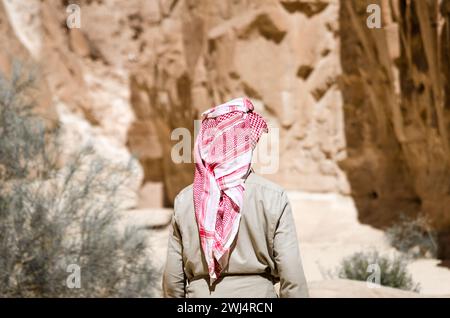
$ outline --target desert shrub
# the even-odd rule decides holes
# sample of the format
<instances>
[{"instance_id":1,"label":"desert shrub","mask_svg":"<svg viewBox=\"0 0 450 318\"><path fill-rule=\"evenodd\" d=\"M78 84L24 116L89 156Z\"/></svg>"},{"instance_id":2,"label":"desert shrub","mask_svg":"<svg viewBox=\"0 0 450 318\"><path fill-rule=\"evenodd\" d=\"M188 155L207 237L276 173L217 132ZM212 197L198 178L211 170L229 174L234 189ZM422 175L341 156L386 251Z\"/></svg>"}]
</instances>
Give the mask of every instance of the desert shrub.
<instances>
[{"instance_id":1,"label":"desert shrub","mask_svg":"<svg viewBox=\"0 0 450 318\"><path fill-rule=\"evenodd\" d=\"M403 215L402 215L399 222L386 229L385 234L390 244L395 248L413 258L422 257L436 257L437 253L437 239L435 231L431 227L427 218L423 216L420 216L416 218L409 218Z\"/></svg>"},{"instance_id":2,"label":"desert shrub","mask_svg":"<svg viewBox=\"0 0 450 318\"><path fill-rule=\"evenodd\" d=\"M369 265L376 264L379 266L380 280L380 285L406 290L418 292L420 289L419 285L414 283L411 276L407 270L407 260L400 255L398 255L392 258L380 255L376 250L366 252L357 252L350 256L343 259L337 270L338 278L362 281L367 281L372 272L370 269Z\"/></svg>"},{"instance_id":3,"label":"desert shrub","mask_svg":"<svg viewBox=\"0 0 450 318\"><path fill-rule=\"evenodd\" d=\"M121 202L127 198L122 188L131 175L131 165L114 164L96 155L92 147L84 146L73 154L65 154L66 159L61 163L63 153L59 138L59 128L48 129L40 117L33 113L34 107L33 101L29 99L29 90L33 89L34 77L30 75L16 62L10 76L0 76L0 297L144 297L152 295L156 273L149 258L146 234L136 228L121 228L120 215L123 209ZM80 288L69 288L74 266L80 270Z\"/></svg>"}]
</instances>

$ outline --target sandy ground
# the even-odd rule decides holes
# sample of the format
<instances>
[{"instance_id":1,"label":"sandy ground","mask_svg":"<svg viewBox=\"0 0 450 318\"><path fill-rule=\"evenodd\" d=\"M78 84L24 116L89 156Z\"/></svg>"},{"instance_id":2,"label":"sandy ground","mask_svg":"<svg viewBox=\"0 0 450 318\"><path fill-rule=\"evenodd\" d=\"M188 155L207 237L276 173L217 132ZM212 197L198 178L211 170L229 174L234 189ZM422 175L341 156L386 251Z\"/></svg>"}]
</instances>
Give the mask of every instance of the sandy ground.
<instances>
[{"instance_id":1,"label":"sandy ground","mask_svg":"<svg viewBox=\"0 0 450 318\"><path fill-rule=\"evenodd\" d=\"M343 258L355 252L377 249L381 254L393 255L397 252L387 243L383 232L366 225L360 224L357 219L357 211L353 201L350 197L346 197L334 194L310 194L298 192L290 192L289 196L293 208L305 273L308 281L313 282L329 279L327 273L335 269ZM421 289L420 293L426 295L450 295L450 270L436 265L440 262L434 259L419 259L412 262L408 267L414 281L420 284Z\"/></svg>"},{"instance_id":2,"label":"sandy ground","mask_svg":"<svg viewBox=\"0 0 450 318\"><path fill-rule=\"evenodd\" d=\"M338 280L330 276L330 272L336 269L341 260L355 252L377 249L381 254L393 255L396 251L389 246L382 231L360 224L357 219L357 211L351 198L333 194L313 194L298 192L288 192L294 214L305 273L311 290L311 297L410 297L418 294L404 292L394 289L380 288L382 289L372 288L364 282L357 282ZM450 270L436 265L440 262L434 259L420 259L410 263L409 268L415 282L421 285L421 296L450 296ZM148 226L166 224L170 219L171 209L143 209L130 212L134 223L144 224ZM151 241L155 264L161 271L164 266L169 228L166 226L151 230L150 242Z\"/></svg>"}]
</instances>

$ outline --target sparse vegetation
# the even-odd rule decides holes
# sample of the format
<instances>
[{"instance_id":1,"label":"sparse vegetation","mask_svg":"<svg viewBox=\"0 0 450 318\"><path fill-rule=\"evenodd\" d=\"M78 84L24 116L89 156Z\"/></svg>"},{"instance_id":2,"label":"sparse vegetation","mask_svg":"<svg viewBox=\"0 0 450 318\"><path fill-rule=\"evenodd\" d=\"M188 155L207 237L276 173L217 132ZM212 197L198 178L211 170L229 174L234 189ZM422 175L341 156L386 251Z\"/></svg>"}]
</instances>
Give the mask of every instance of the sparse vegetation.
<instances>
[{"instance_id":1,"label":"sparse vegetation","mask_svg":"<svg viewBox=\"0 0 450 318\"><path fill-rule=\"evenodd\" d=\"M420 289L419 285L414 283L411 276L407 270L407 260L401 256L397 256L392 258L380 255L375 249L374 251L364 252L357 252L350 256L343 259L337 271L338 278L362 281L368 281L368 280L373 272L368 265L374 264L378 265L380 276L380 285L406 290L418 292Z\"/></svg>"},{"instance_id":2,"label":"sparse vegetation","mask_svg":"<svg viewBox=\"0 0 450 318\"><path fill-rule=\"evenodd\" d=\"M397 249L412 258L425 257L436 257L437 253L437 239L435 231L431 227L427 218L423 216L420 216L416 218L409 218L401 215L400 221L387 229L385 233L390 244Z\"/></svg>"},{"instance_id":3,"label":"sparse vegetation","mask_svg":"<svg viewBox=\"0 0 450 318\"><path fill-rule=\"evenodd\" d=\"M34 105L29 99L29 91L33 89L34 78L26 73L19 63L15 63L12 74L7 77L0 74L0 297L147 297L152 295L155 278L155 271L148 256L148 247L144 235L136 229L120 229L119 214L122 210L121 203L125 196L122 188L130 174L130 166L115 165L97 156L91 147L84 147L61 162L61 148L59 142L59 129L48 129L41 118L33 113ZM68 269L71 263L80 267L80 288L69 288L66 282L71 273Z\"/></svg>"}]
</instances>

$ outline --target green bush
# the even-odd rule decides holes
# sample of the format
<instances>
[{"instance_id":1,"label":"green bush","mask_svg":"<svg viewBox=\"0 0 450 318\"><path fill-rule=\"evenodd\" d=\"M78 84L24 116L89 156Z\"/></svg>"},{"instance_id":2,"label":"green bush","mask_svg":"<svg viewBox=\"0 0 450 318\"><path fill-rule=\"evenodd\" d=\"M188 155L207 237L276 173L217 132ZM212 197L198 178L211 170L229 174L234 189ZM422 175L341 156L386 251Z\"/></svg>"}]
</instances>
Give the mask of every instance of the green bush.
<instances>
[{"instance_id":1,"label":"green bush","mask_svg":"<svg viewBox=\"0 0 450 318\"><path fill-rule=\"evenodd\" d=\"M414 283L411 276L406 269L407 261L401 256L390 258L386 256L382 256L376 251L372 251L368 252L358 252L348 257L343 259L337 271L339 278L362 281L371 281L370 278L371 273L369 265L374 264L378 265L380 276L380 285L406 290L418 292L420 289L419 285Z\"/></svg>"},{"instance_id":2,"label":"green bush","mask_svg":"<svg viewBox=\"0 0 450 318\"><path fill-rule=\"evenodd\" d=\"M124 197L122 188L131 174L131 166L115 165L97 156L91 147L83 147L61 164L62 154L58 128L51 130L46 128L41 118L33 114L34 104L28 97L34 81L33 76L26 75L19 63L15 63L11 74L8 78L0 74L0 297L145 297L152 296L156 274L148 255L145 233L133 228L121 229L119 219ZM80 270L80 288L69 288L67 282L71 273L71 264L75 264Z\"/></svg>"},{"instance_id":3,"label":"green bush","mask_svg":"<svg viewBox=\"0 0 450 318\"><path fill-rule=\"evenodd\" d=\"M389 242L393 247L413 258L424 257L436 257L437 253L437 241L436 232L431 227L427 218L423 216L420 216L416 218L409 218L402 215L399 222L386 229L385 234Z\"/></svg>"}]
</instances>

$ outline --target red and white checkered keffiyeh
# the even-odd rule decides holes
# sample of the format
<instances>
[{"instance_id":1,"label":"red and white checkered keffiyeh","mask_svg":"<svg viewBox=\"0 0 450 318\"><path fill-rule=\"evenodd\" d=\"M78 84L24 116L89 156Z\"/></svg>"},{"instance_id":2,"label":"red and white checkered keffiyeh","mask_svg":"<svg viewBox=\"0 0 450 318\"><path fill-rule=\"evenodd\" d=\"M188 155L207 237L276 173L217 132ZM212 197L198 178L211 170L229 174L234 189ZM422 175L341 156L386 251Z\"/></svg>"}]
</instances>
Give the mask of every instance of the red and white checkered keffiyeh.
<instances>
[{"instance_id":1,"label":"red and white checkered keffiyeh","mask_svg":"<svg viewBox=\"0 0 450 318\"><path fill-rule=\"evenodd\" d=\"M253 151L262 133L268 131L266 121L258 114L253 111L254 107L250 100L246 98L238 98L208 110L202 114L202 124L195 144L194 151L196 165L193 190L195 214L199 230L201 244L207 264L211 284L218 278L228 262L230 248L237 234L240 218L240 211L243 204L244 182L250 168Z\"/></svg>"}]
</instances>

